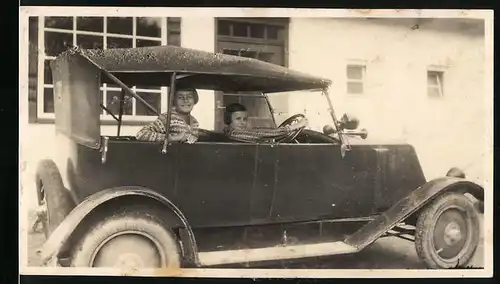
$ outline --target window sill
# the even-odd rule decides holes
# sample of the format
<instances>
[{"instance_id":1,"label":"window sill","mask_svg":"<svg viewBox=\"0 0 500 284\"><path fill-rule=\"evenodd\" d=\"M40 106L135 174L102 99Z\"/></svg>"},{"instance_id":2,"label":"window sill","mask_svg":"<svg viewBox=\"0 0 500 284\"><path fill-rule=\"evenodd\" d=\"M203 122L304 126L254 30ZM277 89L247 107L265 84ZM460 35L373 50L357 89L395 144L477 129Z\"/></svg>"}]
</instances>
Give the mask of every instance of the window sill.
<instances>
[{"instance_id":1,"label":"window sill","mask_svg":"<svg viewBox=\"0 0 500 284\"><path fill-rule=\"evenodd\" d=\"M151 122L153 120L137 120L133 121L122 121L122 126L142 126ZM55 123L55 119L53 118L37 118L29 122L29 124L53 124ZM111 126L115 125L116 127L118 124L118 122L114 120L101 120L101 121L100 125Z\"/></svg>"}]
</instances>

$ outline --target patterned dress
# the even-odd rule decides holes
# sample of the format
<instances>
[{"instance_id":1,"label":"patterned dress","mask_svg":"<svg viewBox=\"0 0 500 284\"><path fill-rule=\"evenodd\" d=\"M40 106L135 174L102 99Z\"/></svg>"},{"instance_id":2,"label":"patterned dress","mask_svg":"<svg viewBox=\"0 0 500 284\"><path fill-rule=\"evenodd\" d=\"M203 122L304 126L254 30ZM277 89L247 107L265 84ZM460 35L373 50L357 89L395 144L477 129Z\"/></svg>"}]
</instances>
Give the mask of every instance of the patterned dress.
<instances>
[{"instance_id":1,"label":"patterned dress","mask_svg":"<svg viewBox=\"0 0 500 284\"><path fill-rule=\"evenodd\" d=\"M189 143L193 143L198 140L199 130L199 124L197 120L191 114L189 117L190 122L186 122L174 109L171 112L171 117L170 124L169 133L175 134L182 133L182 132L187 133L187 140ZM138 140L145 141L156 142L165 141L166 134L167 113L163 113L154 121L145 126L137 133L136 137Z\"/></svg>"},{"instance_id":2,"label":"patterned dress","mask_svg":"<svg viewBox=\"0 0 500 284\"><path fill-rule=\"evenodd\" d=\"M238 129L227 126L224 130L224 134L231 139L239 141L248 142L252 142L256 143L264 140L264 141L290 134L292 130L291 130L289 126L282 127L274 129Z\"/></svg>"}]
</instances>

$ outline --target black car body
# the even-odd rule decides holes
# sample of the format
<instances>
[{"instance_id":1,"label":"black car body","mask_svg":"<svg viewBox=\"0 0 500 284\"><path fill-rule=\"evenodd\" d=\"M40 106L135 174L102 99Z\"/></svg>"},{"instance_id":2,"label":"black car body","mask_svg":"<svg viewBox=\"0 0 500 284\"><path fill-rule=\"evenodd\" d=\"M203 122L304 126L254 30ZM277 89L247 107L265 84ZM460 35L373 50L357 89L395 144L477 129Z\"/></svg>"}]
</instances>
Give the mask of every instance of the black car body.
<instances>
[{"instance_id":1,"label":"black car body","mask_svg":"<svg viewBox=\"0 0 500 284\"><path fill-rule=\"evenodd\" d=\"M432 181L425 180L415 149L409 144L382 144L361 139L367 133L347 131L336 117L327 92L330 81L257 60L169 46L140 48L101 50L70 50L57 57L52 64L54 87L56 123L59 153L53 161L42 161L37 180L39 200L49 218L46 224L48 240L44 248L44 260L61 266L67 257L72 265L74 247L94 224L116 213L117 208L132 208L139 203L160 209L159 217L173 233L183 267L191 267L272 260L357 252L380 237L393 233L416 242L418 253L429 267L442 268L466 264L477 247L477 209L460 197L468 193L480 200L484 199L483 190L479 185L467 180L460 171ZM102 136L100 132L100 113L99 88L102 82L117 84L140 101L129 87L135 85L169 86L172 93L179 82L200 89L252 93L264 99L273 93L302 90L318 90L324 92L332 116L334 133L304 129L291 141L280 142L246 143L231 140L221 133L205 130L195 144L158 143L139 141L130 136L120 136L121 116L117 117L118 131L117 136ZM434 207L450 203L465 213L455 227L440 223ZM446 248L434 248L429 242L448 244ZM440 249L449 256L439 257ZM456 236L452 243L447 235Z\"/></svg>"}]
</instances>

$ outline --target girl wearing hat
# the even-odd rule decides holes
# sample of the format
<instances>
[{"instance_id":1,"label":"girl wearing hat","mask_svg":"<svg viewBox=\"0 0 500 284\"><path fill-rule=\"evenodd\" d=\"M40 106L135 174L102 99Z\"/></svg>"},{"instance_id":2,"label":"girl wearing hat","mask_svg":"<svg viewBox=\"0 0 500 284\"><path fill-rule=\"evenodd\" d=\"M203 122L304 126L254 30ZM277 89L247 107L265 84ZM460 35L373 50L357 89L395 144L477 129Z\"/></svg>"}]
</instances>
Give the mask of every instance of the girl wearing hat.
<instances>
[{"instance_id":1,"label":"girl wearing hat","mask_svg":"<svg viewBox=\"0 0 500 284\"><path fill-rule=\"evenodd\" d=\"M199 98L196 90L189 88L181 88L175 91L174 106L171 112L171 116L169 128L169 141L193 143L197 141L199 130L199 123L191 114L192 109L198 102ZM155 142L164 141L166 137L166 133L167 113L163 113L153 122L145 126L138 132L136 136L138 140Z\"/></svg>"}]
</instances>

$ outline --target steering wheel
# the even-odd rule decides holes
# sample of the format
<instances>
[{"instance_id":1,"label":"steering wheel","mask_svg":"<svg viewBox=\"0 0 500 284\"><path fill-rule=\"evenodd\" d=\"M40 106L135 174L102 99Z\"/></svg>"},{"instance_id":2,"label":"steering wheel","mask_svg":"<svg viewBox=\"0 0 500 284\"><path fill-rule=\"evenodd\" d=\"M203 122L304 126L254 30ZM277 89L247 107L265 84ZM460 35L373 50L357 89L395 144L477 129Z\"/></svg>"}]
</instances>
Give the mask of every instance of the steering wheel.
<instances>
[{"instance_id":1,"label":"steering wheel","mask_svg":"<svg viewBox=\"0 0 500 284\"><path fill-rule=\"evenodd\" d=\"M284 138L277 139L278 142L289 142L295 140L297 136L301 133L305 126L304 126L293 131L283 137ZM305 115L301 114L296 114L288 118L279 125L279 128L291 125L295 122L297 122L305 118Z\"/></svg>"}]
</instances>

